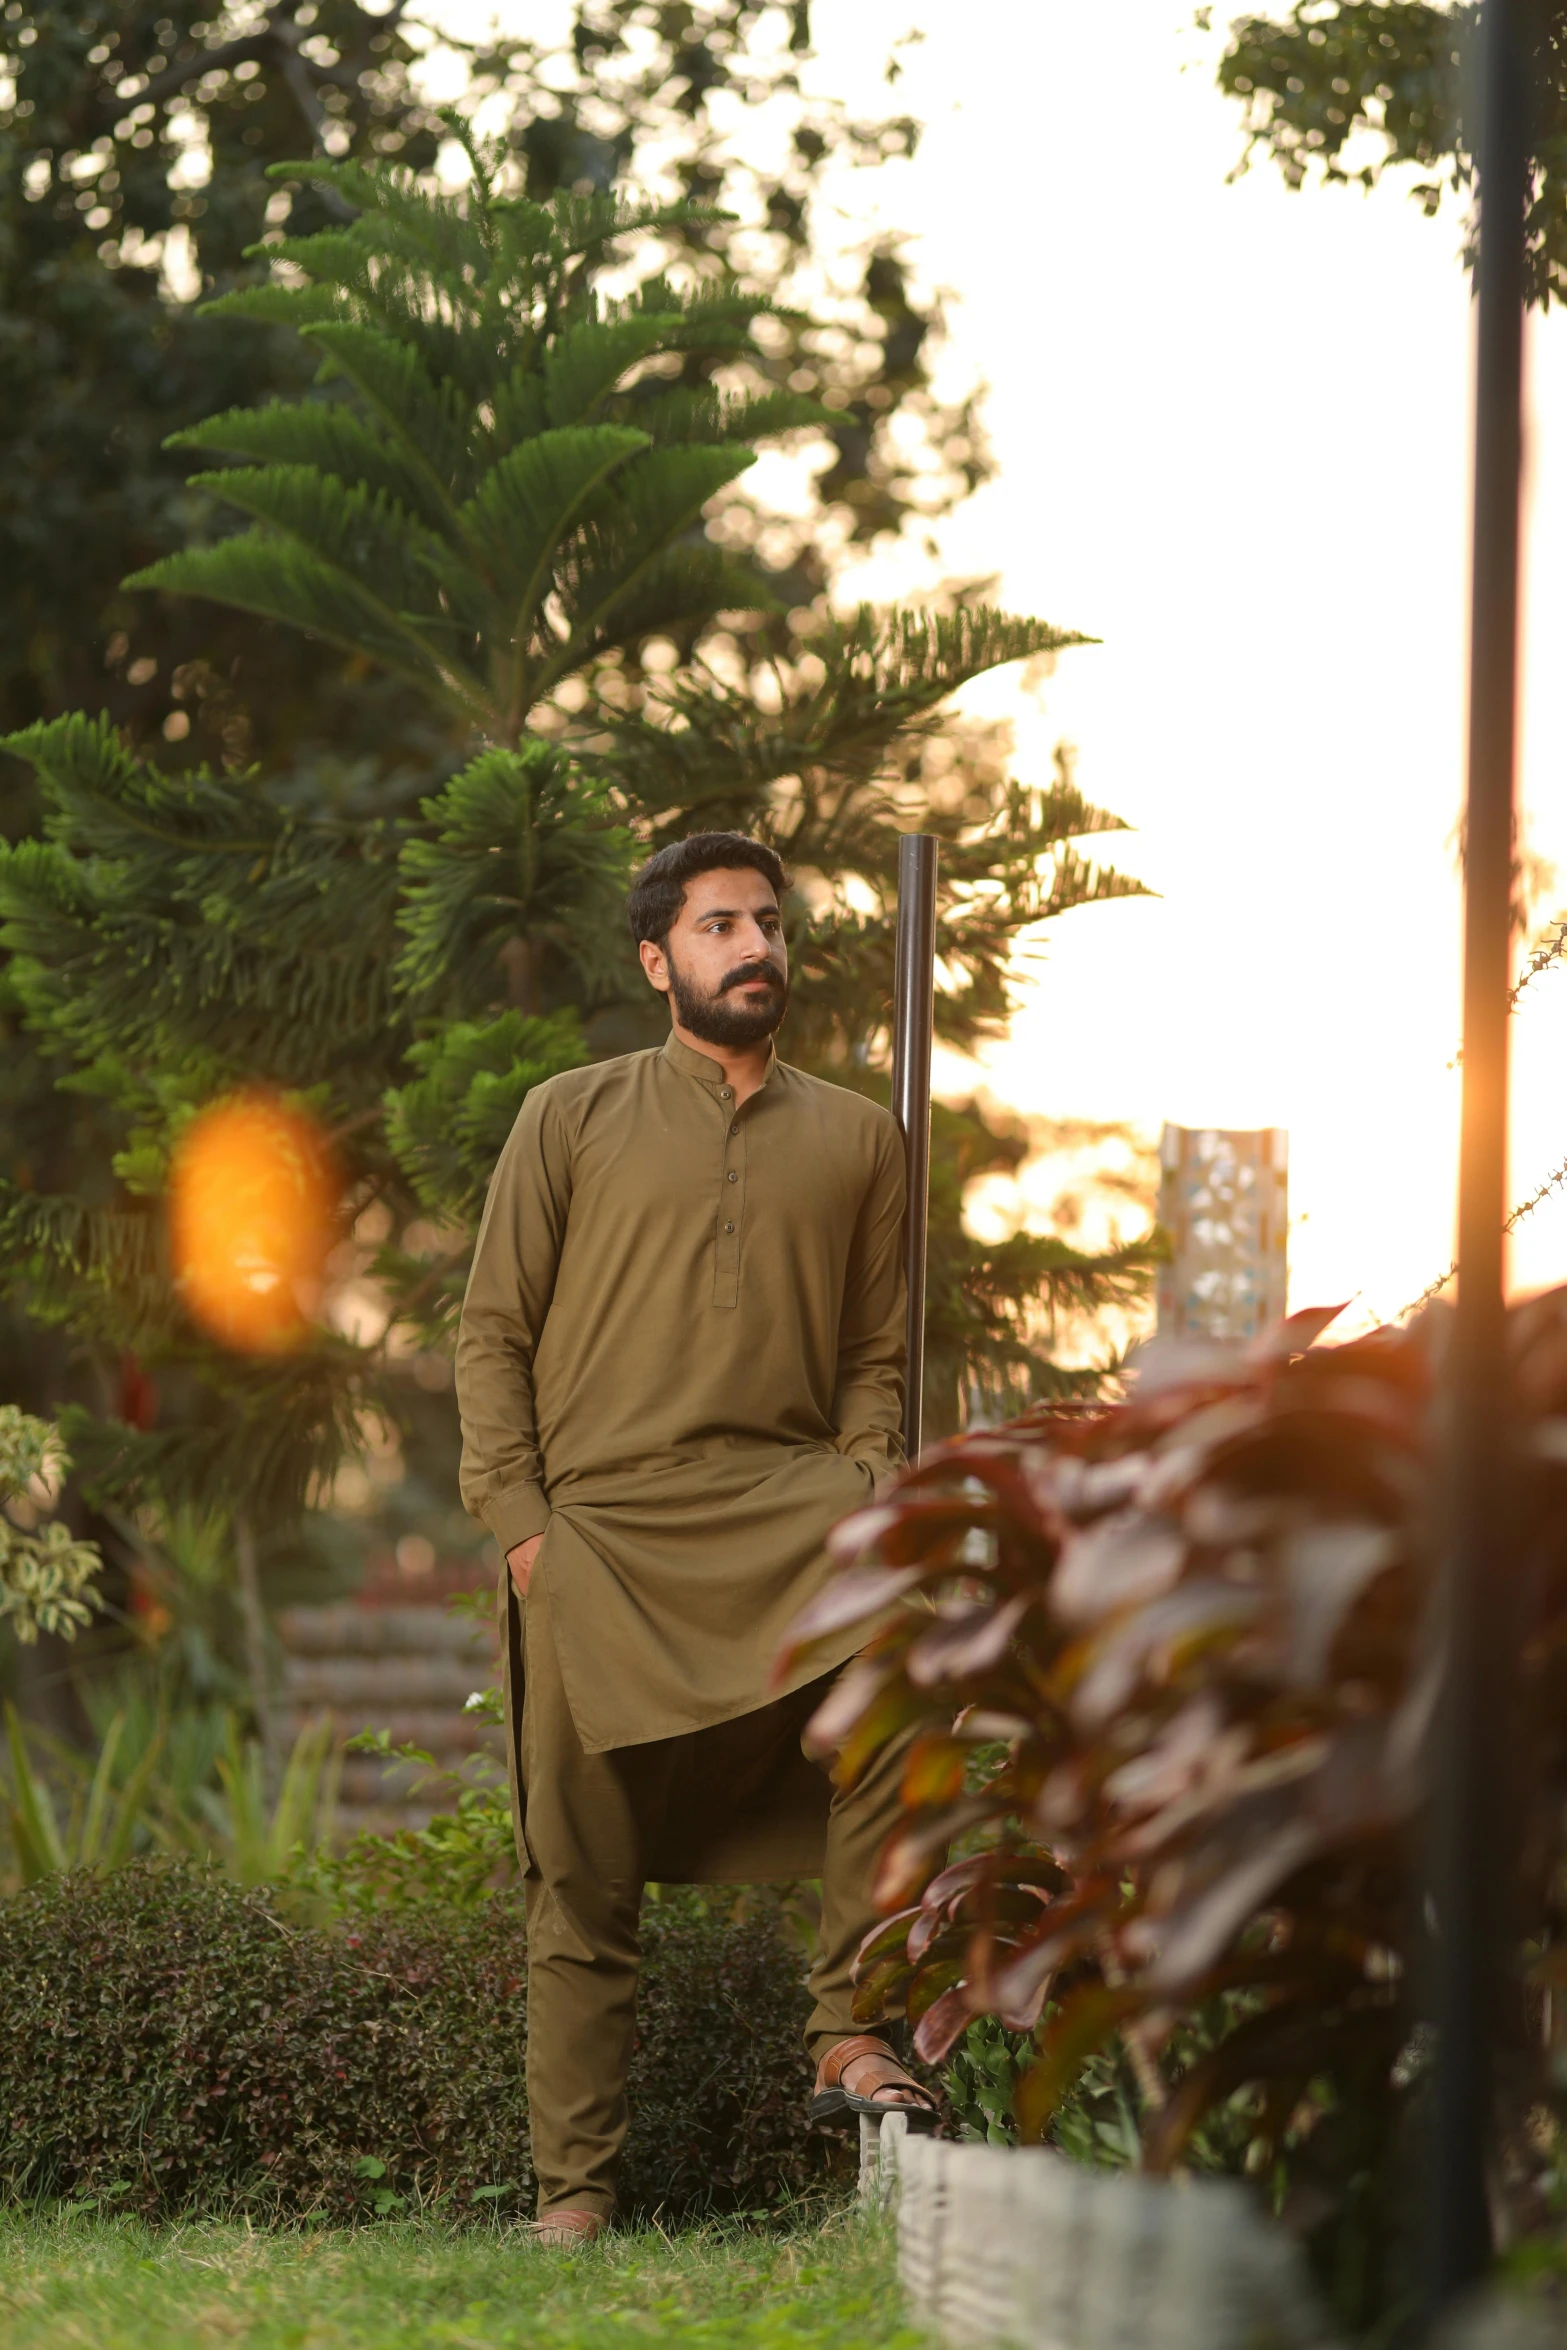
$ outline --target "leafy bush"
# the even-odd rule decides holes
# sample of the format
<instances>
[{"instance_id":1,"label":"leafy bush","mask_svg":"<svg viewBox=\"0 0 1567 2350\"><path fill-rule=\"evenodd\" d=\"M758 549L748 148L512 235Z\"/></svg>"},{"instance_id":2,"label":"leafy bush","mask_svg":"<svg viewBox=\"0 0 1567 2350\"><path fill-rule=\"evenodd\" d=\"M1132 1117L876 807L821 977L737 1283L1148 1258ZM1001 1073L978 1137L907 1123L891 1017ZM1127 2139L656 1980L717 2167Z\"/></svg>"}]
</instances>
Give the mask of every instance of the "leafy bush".
<instances>
[{"instance_id":1,"label":"leafy bush","mask_svg":"<svg viewBox=\"0 0 1567 2350\"><path fill-rule=\"evenodd\" d=\"M1254 1348L1170 1347L1152 1358L1131 1401L1104 1411L1045 1410L936 1450L888 1500L837 1530L847 1569L795 1629L801 1650L830 1622L879 1624L862 1664L817 1721L849 1779L894 1731L928 1721L906 1769L904 1819L884 1854L877 1897L891 1916L861 1952L861 2003L903 2000L926 2060L941 2061L981 2016L1032 2039L1011 2102L1020 2131L1102 2159L1136 2153L1154 2171L1189 2162L1256 2173L1315 2239L1343 2317L1355 2323L1385 2304L1403 2158L1429 2070L1411 1991L1431 1953L1411 1866L1436 1689L1425 1640L1433 1571L1427 1514L1438 1313L1337 1348L1314 1345L1332 1314L1298 1315ZM1511 2233L1542 2221L1562 2159L1547 2111L1567 2086L1561 1993L1567 1972L1567 1290L1518 1308L1511 1323L1523 1506L1517 1535L1522 1756L1518 1964L1509 2001L1502 2181ZM978 2051L993 2102L1011 2059L994 2040ZM976 1771L976 1751L1000 1740L1000 1759Z\"/></svg>"},{"instance_id":2,"label":"leafy bush","mask_svg":"<svg viewBox=\"0 0 1567 2350\"><path fill-rule=\"evenodd\" d=\"M93 1581L102 1563L95 1545L76 1540L62 1522L47 1518L36 1497L51 1485L57 1487L69 1468L69 1459L56 1428L8 1403L0 1405L0 1618L24 1644L35 1643L41 1631L73 1638L100 1603Z\"/></svg>"},{"instance_id":3,"label":"leafy bush","mask_svg":"<svg viewBox=\"0 0 1567 2350\"><path fill-rule=\"evenodd\" d=\"M53 1876L0 1905L0 1980L6 1984L7 2029L0 2047L0 2189L14 2198L71 2197L162 2218L192 2209L349 2220L439 2203L454 2214L523 2213L533 2200L523 2068L526 2026L522 1905L509 1893L458 1913L437 1905L336 1930L307 1924L285 1898L188 1865L136 1861L109 1877ZM799 2035L807 2004L798 1944L773 1906L754 1904L741 1913L691 1897L649 1905L624 2193L629 2209L675 2214L755 2208L809 2188L829 2156L803 2122L811 2074Z\"/></svg>"}]
</instances>

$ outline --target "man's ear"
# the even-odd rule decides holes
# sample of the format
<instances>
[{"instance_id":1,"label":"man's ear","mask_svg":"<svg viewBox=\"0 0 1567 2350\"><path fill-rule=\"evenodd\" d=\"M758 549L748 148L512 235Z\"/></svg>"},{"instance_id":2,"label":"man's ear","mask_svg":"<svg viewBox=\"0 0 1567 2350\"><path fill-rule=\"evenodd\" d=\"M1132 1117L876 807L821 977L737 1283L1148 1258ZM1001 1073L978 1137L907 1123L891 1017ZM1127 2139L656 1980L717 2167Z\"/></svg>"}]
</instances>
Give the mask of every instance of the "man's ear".
<instances>
[{"instance_id":1,"label":"man's ear","mask_svg":"<svg viewBox=\"0 0 1567 2350\"><path fill-rule=\"evenodd\" d=\"M639 957L644 971L650 983L658 992L668 994L670 986L670 977L667 957L663 948L653 941L644 940L638 942Z\"/></svg>"}]
</instances>

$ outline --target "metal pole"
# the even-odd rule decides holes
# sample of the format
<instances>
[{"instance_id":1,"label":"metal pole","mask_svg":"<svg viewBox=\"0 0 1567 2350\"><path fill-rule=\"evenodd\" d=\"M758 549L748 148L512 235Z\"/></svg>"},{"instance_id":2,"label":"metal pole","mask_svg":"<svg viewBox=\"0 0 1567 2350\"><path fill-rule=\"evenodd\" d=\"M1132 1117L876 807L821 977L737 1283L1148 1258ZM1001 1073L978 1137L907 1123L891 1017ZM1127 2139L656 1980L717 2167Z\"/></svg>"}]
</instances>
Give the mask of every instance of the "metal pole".
<instances>
[{"instance_id":1,"label":"metal pole","mask_svg":"<svg viewBox=\"0 0 1567 2350\"><path fill-rule=\"evenodd\" d=\"M1431 2315L1478 2280L1492 2256L1486 2189L1496 2011L1510 1892L1503 1746L1514 1641L1512 1591L1517 1565L1507 1533L1510 1494L1504 1288L1508 1072L1508 1001L1514 817L1525 209L1528 177L1526 0L1485 0L1482 23L1484 90L1479 162L1480 226L1464 942L1463 1091L1458 1223L1458 1292L1445 1406L1446 1497L1442 1603L1448 1673L1432 1794L1437 2070L1426 2272Z\"/></svg>"},{"instance_id":2,"label":"metal pole","mask_svg":"<svg viewBox=\"0 0 1567 2350\"><path fill-rule=\"evenodd\" d=\"M920 1449L924 1359L937 862L938 842L936 836L906 833L899 840L893 1039L892 1108L905 1142L908 1186L904 1244L907 1303L906 1387L903 1432L906 1456L913 1461Z\"/></svg>"}]
</instances>

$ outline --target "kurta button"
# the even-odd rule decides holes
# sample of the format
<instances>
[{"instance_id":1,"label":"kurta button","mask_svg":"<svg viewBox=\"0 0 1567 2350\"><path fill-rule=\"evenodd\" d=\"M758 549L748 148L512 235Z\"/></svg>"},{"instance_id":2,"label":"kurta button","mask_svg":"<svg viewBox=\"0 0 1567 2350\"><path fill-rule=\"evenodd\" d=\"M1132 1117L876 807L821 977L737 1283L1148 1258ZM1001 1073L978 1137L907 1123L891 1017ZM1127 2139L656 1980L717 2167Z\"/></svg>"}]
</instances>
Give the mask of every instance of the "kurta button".
<instances>
[{"instance_id":1,"label":"kurta button","mask_svg":"<svg viewBox=\"0 0 1567 2350\"><path fill-rule=\"evenodd\" d=\"M727 1179L730 1183L734 1183L738 1181L738 1173L731 1169L728 1173Z\"/></svg>"},{"instance_id":2,"label":"kurta button","mask_svg":"<svg viewBox=\"0 0 1567 2350\"><path fill-rule=\"evenodd\" d=\"M720 1099L726 1101L732 1098L732 1090L726 1087L720 1090Z\"/></svg>"},{"instance_id":3,"label":"kurta button","mask_svg":"<svg viewBox=\"0 0 1567 2350\"><path fill-rule=\"evenodd\" d=\"M739 1134L739 1130L738 1119L731 1123L729 1131L732 1136Z\"/></svg>"},{"instance_id":4,"label":"kurta button","mask_svg":"<svg viewBox=\"0 0 1567 2350\"><path fill-rule=\"evenodd\" d=\"M732 1234L735 1229L734 1222L725 1222L724 1228L725 1234Z\"/></svg>"}]
</instances>

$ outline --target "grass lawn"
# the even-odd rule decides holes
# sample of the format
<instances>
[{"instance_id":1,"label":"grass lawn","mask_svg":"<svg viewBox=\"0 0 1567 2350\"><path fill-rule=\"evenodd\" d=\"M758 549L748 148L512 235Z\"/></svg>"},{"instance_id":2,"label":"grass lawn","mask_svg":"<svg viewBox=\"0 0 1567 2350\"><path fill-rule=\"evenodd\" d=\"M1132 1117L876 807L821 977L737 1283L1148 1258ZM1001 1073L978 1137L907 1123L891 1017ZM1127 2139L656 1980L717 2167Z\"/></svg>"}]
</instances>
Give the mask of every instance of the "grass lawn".
<instances>
[{"instance_id":1,"label":"grass lawn","mask_svg":"<svg viewBox=\"0 0 1567 2350\"><path fill-rule=\"evenodd\" d=\"M241 2343L259 2350L414 2350L415 2345L450 2345L460 2350L598 2350L677 2338L702 2349L920 2350L925 2338L904 2319L886 2230L848 2214L773 2229L716 2223L667 2238L655 2231L628 2233L577 2255L540 2252L513 2229L450 2231L428 2221L386 2222L356 2230L249 2231L243 2226L195 2221L154 2230L136 2222L60 2212L42 2218L0 2213L0 2339L8 2350L174 2350Z\"/></svg>"}]
</instances>

